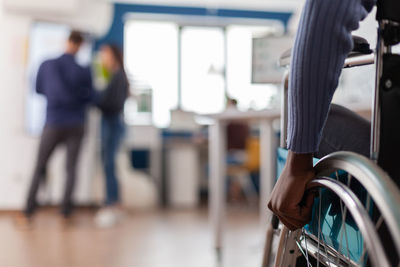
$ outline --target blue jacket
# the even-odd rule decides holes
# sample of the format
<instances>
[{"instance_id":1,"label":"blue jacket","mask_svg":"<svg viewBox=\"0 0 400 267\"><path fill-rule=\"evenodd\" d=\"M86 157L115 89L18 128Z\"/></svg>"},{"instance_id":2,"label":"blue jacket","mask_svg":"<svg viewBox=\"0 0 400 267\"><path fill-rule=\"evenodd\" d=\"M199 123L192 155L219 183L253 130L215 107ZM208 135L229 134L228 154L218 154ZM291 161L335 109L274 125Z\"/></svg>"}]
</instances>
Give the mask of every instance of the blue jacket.
<instances>
[{"instance_id":1,"label":"blue jacket","mask_svg":"<svg viewBox=\"0 0 400 267\"><path fill-rule=\"evenodd\" d=\"M39 94L43 94L47 100L47 104L46 125L57 126L65 126L80 125L84 124L85 119L86 107L92 97L93 93L92 81L90 69L82 67L76 63L73 55L68 54L64 54L58 58L49 60L42 63L37 74L36 85L36 90Z\"/></svg>"}]
</instances>

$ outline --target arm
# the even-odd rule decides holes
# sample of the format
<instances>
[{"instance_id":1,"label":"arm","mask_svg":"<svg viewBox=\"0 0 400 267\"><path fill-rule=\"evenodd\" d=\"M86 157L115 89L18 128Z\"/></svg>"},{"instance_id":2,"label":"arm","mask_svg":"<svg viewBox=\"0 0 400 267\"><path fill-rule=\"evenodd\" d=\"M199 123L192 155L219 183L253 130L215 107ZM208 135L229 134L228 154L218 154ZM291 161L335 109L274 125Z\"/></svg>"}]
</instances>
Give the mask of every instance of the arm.
<instances>
[{"instance_id":1,"label":"arm","mask_svg":"<svg viewBox=\"0 0 400 267\"><path fill-rule=\"evenodd\" d=\"M43 86L42 83L43 83L42 81L43 77L42 79L43 73L43 63L42 66L41 64L37 73L35 87L36 92L39 94L44 94Z\"/></svg>"},{"instance_id":2,"label":"arm","mask_svg":"<svg viewBox=\"0 0 400 267\"><path fill-rule=\"evenodd\" d=\"M86 103L89 102L93 101L94 95L94 91L92 79L91 70L89 67L83 69L83 75L82 86L80 92L80 97L82 101Z\"/></svg>"},{"instance_id":3,"label":"arm","mask_svg":"<svg viewBox=\"0 0 400 267\"><path fill-rule=\"evenodd\" d=\"M96 104L102 111L111 112L118 110L122 107L125 101L126 96L125 92L127 85L126 79L123 73L119 72L114 75L104 91L98 93L95 102Z\"/></svg>"},{"instance_id":4,"label":"arm","mask_svg":"<svg viewBox=\"0 0 400 267\"><path fill-rule=\"evenodd\" d=\"M289 81L289 98L288 149L297 153L312 153L318 150L322 132L333 95L337 87L340 74L346 58L352 47L351 32L359 28L359 23L368 13L361 0L307 0L302 16L294 47L291 68L291 75Z\"/></svg>"},{"instance_id":5,"label":"arm","mask_svg":"<svg viewBox=\"0 0 400 267\"><path fill-rule=\"evenodd\" d=\"M271 199L268 206L281 220L289 229L293 230L301 227L309 221L313 199L312 195L304 196L306 185L314 176L312 161L313 153L318 150L322 130L326 120L331 100L338 83L340 73L347 55L352 50L352 43L351 32L359 27L359 23L367 14L374 0L307 0L302 15L294 46L289 85L289 109L288 140L289 155L284 169L271 195Z\"/></svg>"},{"instance_id":6,"label":"arm","mask_svg":"<svg viewBox=\"0 0 400 267\"><path fill-rule=\"evenodd\" d=\"M112 105L113 100L112 91L114 86L115 80L116 79L111 79L104 90L96 92L95 101L94 99L95 104L100 110L105 111L109 110L109 109Z\"/></svg>"}]
</instances>

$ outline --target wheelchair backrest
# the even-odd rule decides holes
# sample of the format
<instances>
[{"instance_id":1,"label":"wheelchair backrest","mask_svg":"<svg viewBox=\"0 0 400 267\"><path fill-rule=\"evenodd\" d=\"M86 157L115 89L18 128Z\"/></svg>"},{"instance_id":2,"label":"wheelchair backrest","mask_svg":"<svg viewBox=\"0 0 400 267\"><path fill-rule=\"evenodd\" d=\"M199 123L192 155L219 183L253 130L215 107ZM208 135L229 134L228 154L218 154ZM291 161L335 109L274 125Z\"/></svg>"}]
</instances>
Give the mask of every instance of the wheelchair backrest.
<instances>
[{"instance_id":1,"label":"wheelchair backrest","mask_svg":"<svg viewBox=\"0 0 400 267\"><path fill-rule=\"evenodd\" d=\"M400 1L398 0L378 0L377 3L377 20L380 21L384 20L388 20L400 23Z\"/></svg>"}]
</instances>

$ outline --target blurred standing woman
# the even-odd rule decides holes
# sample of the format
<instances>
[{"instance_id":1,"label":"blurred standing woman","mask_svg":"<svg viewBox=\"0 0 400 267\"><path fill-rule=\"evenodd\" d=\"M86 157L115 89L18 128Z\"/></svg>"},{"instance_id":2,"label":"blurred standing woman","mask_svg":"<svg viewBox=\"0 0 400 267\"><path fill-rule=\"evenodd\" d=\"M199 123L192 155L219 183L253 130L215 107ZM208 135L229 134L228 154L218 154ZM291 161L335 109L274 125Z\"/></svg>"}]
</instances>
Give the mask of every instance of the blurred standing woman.
<instances>
[{"instance_id":1,"label":"blurred standing woman","mask_svg":"<svg viewBox=\"0 0 400 267\"><path fill-rule=\"evenodd\" d=\"M101 126L101 142L102 160L105 177L105 184L106 192L105 207L100 210L97 214L95 220L98 225L103 227L110 226L116 223L121 215L119 204L120 204L119 186L116 171L116 158L120 144L124 134L125 129L123 119L123 110L125 101L128 95L129 85L126 73L124 69L123 57L122 52L117 45L108 44L101 47L100 52L100 59L102 65L111 76L109 82L104 91L98 92L95 99L95 103L102 113Z\"/></svg>"}]
</instances>

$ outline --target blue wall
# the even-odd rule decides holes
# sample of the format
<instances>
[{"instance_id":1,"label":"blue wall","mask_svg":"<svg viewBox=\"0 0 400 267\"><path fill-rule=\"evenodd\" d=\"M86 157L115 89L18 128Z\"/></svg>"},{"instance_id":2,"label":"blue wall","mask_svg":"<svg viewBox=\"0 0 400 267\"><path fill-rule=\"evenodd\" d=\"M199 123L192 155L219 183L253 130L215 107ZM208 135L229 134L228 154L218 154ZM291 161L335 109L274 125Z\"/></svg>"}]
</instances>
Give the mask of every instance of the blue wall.
<instances>
[{"instance_id":1,"label":"blue wall","mask_svg":"<svg viewBox=\"0 0 400 267\"><path fill-rule=\"evenodd\" d=\"M114 6L114 14L113 21L108 33L97 42L96 47L98 47L102 43L109 42L118 44L122 47L123 46L124 24L124 15L134 12L136 13L159 14L186 15L189 16L193 15L198 16L210 17L233 18L249 18L254 19L277 20L282 22L286 29L290 17L293 14L289 12L273 12L263 11L245 10L223 9L211 9L196 7L165 6L151 5L127 4L116 3Z\"/></svg>"}]
</instances>

